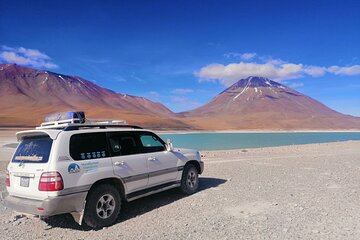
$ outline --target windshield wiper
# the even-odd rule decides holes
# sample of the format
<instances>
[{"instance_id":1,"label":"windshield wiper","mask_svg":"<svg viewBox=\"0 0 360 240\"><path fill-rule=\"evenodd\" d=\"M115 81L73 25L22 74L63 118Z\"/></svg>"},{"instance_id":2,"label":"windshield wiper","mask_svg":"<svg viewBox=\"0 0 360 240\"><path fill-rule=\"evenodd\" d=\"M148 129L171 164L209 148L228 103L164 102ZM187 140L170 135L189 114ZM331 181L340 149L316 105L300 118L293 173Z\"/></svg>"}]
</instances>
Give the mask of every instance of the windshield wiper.
<instances>
[{"instance_id":1,"label":"windshield wiper","mask_svg":"<svg viewBox=\"0 0 360 240\"><path fill-rule=\"evenodd\" d=\"M24 160L21 160L19 164L19 168L20 167L24 164Z\"/></svg>"}]
</instances>

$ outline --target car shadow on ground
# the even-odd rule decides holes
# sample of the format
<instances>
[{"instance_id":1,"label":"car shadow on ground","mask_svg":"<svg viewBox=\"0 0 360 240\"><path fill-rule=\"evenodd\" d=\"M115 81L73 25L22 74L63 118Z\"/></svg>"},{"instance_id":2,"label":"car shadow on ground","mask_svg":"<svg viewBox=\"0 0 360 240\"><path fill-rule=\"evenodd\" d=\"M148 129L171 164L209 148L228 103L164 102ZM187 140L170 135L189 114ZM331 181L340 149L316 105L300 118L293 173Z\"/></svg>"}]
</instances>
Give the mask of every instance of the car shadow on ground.
<instances>
[{"instance_id":1,"label":"car shadow on ground","mask_svg":"<svg viewBox=\"0 0 360 240\"><path fill-rule=\"evenodd\" d=\"M127 203L122 203L122 207L121 212L117 221L115 224L119 223L151 211L153 210L172 203L180 199L187 197L186 195L182 194L178 188L177 188L162 192L146 197ZM80 225L76 223L70 214L62 214L64 215L53 216L45 219L45 221L49 227L48 229L55 228L68 228L76 230L85 231L93 230L85 225L80 226ZM227 181L223 179L204 177L199 178L199 189L195 195L199 192L212 188L218 187L219 185L223 184Z\"/></svg>"}]
</instances>

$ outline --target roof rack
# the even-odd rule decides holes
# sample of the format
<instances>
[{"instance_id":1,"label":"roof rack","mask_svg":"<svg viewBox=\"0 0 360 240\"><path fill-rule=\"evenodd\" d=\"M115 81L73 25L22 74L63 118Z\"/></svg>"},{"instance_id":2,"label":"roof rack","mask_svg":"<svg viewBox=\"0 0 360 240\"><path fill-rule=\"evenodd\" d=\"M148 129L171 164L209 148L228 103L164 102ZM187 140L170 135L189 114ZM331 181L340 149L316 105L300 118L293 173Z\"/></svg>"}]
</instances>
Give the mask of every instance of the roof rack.
<instances>
[{"instance_id":1,"label":"roof rack","mask_svg":"<svg viewBox=\"0 0 360 240\"><path fill-rule=\"evenodd\" d=\"M43 125L43 123L40 127L36 127L36 129L60 129L64 131L67 131L78 130L82 128L103 128L101 129L108 128L127 128L138 129L142 129L142 127L134 125L123 124L113 123L100 123L88 122L82 123L72 122L68 122L66 123L56 123L49 125Z\"/></svg>"},{"instance_id":2,"label":"roof rack","mask_svg":"<svg viewBox=\"0 0 360 240\"><path fill-rule=\"evenodd\" d=\"M78 130L82 128L98 128L102 129L111 128L127 128L138 129L142 129L144 128L135 125L131 125L123 124L122 125L118 124L88 124L84 123L86 124L71 124L67 126L62 130L65 131L69 131Z\"/></svg>"},{"instance_id":3,"label":"roof rack","mask_svg":"<svg viewBox=\"0 0 360 240\"><path fill-rule=\"evenodd\" d=\"M68 112L62 113L52 114L46 117L44 122L42 123L40 127L36 127L36 129L60 129L66 131L79 130L77 129L84 128L125 128L142 129L141 127L133 125L128 125L125 120L100 119L86 119L84 112Z\"/></svg>"},{"instance_id":4,"label":"roof rack","mask_svg":"<svg viewBox=\"0 0 360 240\"><path fill-rule=\"evenodd\" d=\"M56 121L45 122L40 125L40 127L36 127L36 129L53 129L53 128L57 129L66 127L73 124L81 124L81 119L75 118L71 118L73 119L69 119Z\"/></svg>"}]
</instances>

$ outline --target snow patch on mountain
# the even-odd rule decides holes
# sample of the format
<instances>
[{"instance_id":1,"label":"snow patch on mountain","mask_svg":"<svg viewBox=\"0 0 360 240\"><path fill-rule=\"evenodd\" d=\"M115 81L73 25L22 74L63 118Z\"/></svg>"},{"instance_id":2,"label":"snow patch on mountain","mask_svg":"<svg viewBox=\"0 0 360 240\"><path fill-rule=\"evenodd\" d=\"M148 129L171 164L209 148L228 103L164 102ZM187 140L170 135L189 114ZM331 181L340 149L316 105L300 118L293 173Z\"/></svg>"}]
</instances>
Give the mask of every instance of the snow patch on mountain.
<instances>
[{"instance_id":1,"label":"snow patch on mountain","mask_svg":"<svg viewBox=\"0 0 360 240\"><path fill-rule=\"evenodd\" d=\"M58 75L59 78L65 81L67 81L60 75Z\"/></svg>"},{"instance_id":2,"label":"snow patch on mountain","mask_svg":"<svg viewBox=\"0 0 360 240\"><path fill-rule=\"evenodd\" d=\"M249 78L248 81L248 82L245 88L238 94L233 98L233 102L234 101L247 90L248 90L249 86L250 86L251 80L253 78Z\"/></svg>"}]
</instances>

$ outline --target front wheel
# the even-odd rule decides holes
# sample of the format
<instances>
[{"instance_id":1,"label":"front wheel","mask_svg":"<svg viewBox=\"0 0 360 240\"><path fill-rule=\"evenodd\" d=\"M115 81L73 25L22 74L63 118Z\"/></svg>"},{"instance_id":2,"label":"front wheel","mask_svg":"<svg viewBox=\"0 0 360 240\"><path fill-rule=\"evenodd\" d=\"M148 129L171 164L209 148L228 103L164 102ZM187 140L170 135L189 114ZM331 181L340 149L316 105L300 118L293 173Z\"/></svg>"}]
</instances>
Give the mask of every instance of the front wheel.
<instances>
[{"instance_id":1,"label":"front wheel","mask_svg":"<svg viewBox=\"0 0 360 240\"><path fill-rule=\"evenodd\" d=\"M121 200L120 195L117 189L111 185L106 184L95 187L97 188L92 189L87 198L84 215L84 222L89 226L93 228L100 228L108 226L114 223L116 220L120 211L121 205Z\"/></svg>"},{"instance_id":2,"label":"front wheel","mask_svg":"<svg viewBox=\"0 0 360 240\"><path fill-rule=\"evenodd\" d=\"M190 195L196 192L198 188L199 182L198 172L197 168L193 165L191 164L189 164L185 166L182 174L181 185L180 187L182 192L185 194Z\"/></svg>"}]
</instances>

